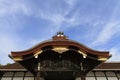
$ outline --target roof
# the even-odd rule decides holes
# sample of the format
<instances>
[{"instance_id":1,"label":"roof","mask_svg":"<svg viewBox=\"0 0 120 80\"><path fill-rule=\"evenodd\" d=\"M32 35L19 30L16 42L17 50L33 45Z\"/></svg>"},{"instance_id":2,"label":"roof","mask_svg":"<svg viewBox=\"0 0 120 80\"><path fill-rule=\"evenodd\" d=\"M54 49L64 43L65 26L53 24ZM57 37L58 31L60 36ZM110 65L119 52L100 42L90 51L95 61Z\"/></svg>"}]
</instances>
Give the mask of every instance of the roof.
<instances>
[{"instance_id":1,"label":"roof","mask_svg":"<svg viewBox=\"0 0 120 80\"><path fill-rule=\"evenodd\" d=\"M77 66L71 69L67 67L69 66L64 66L68 69L65 70L76 70L80 69L80 71L86 73L93 69L97 66L109 59L111 56L108 51L97 51L89 48L83 45L82 44L75 41L69 40L67 36L63 35L61 32L56 35L52 37L52 40L49 40L42 42L36 46L34 46L34 47L24 51L12 52L11 53L10 57L16 62L17 62L23 66L28 70L31 72L35 75L37 73L35 69L36 69L36 64L38 67L38 63L43 63L47 66L42 65L43 72L44 71L49 70L45 67L48 66L47 67L51 70L54 70L51 67L46 65L46 61L45 64L43 61L49 60L49 64L51 60L55 65L57 65L59 65L58 62L62 60L69 61L70 61L72 65L72 61L73 63L73 65ZM56 70L59 70L58 66L56 68ZM81 66L85 68L84 69L80 68ZM56 61L57 58L57 62Z\"/></svg>"},{"instance_id":2,"label":"roof","mask_svg":"<svg viewBox=\"0 0 120 80\"><path fill-rule=\"evenodd\" d=\"M21 70L26 69L24 67L17 63L11 63L13 64L4 65L0 66L0 71L3 70L3 71L12 70Z\"/></svg>"},{"instance_id":3,"label":"roof","mask_svg":"<svg viewBox=\"0 0 120 80\"><path fill-rule=\"evenodd\" d=\"M90 48L89 48L86 46L82 44L72 40L68 39L68 37L64 35L62 34L64 33L59 32L61 33L59 33L56 35L52 37L52 40L48 40L44 41L33 47L27 50L21 51L16 52L12 51L10 57L12 58L16 61L18 61L18 59L19 57L19 60L22 60L23 56L28 55L35 55L36 53L41 51L42 49L43 48L48 46L52 46L53 48L57 46L62 46L63 47L64 45L64 48L69 48L67 47L73 46L80 50L82 52L88 55L92 55L97 56L100 58L102 58L106 59L106 60L110 58L111 56L108 51L100 51L94 50ZM16 59L17 57L17 60L14 59Z\"/></svg>"},{"instance_id":4,"label":"roof","mask_svg":"<svg viewBox=\"0 0 120 80\"><path fill-rule=\"evenodd\" d=\"M104 63L99 66L96 68L94 69L101 70L120 70L120 62L107 62L109 63Z\"/></svg>"}]
</instances>

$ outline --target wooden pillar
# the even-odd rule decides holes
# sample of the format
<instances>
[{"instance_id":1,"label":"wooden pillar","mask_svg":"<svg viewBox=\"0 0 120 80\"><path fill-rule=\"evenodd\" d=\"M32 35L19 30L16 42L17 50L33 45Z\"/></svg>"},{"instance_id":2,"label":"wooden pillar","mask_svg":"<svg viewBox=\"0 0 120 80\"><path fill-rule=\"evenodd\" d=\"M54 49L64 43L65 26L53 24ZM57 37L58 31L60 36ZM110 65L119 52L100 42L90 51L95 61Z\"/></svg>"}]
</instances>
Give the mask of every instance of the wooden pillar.
<instances>
[{"instance_id":1,"label":"wooden pillar","mask_svg":"<svg viewBox=\"0 0 120 80\"><path fill-rule=\"evenodd\" d=\"M75 80L86 80L86 74L83 72L77 72Z\"/></svg>"},{"instance_id":2,"label":"wooden pillar","mask_svg":"<svg viewBox=\"0 0 120 80\"><path fill-rule=\"evenodd\" d=\"M36 76L35 80L40 80L40 71L38 71Z\"/></svg>"},{"instance_id":3,"label":"wooden pillar","mask_svg":"<svg viewBox=\"0 0 120 80\"><path fill-rule=\"evenodd\" d=\"M41 74L40 76L40 72L41 66L39 61L36 72L37 73L36 76L35 80L40 80Z\"/></svg>"},{"instance_id":4,"label":"wooden pillar","mask_svg":"<svg viewBox=\"0 0 120 80\"><path fill-rule=\"evenodd\" d=\"M85 74L81 74L81 80L86 80L86 75Z\"/></svg>"},{"instance_id":5,"label":"wooden pillar","mask_svg":"<svg viewBox=\"0 0 120 80\"><path fill-rule=\"evenodd\" d=\"M80 75L82 76L76 77L76 79L74 80L86 80L85 75Z\"/></svg>"}]
</instances>

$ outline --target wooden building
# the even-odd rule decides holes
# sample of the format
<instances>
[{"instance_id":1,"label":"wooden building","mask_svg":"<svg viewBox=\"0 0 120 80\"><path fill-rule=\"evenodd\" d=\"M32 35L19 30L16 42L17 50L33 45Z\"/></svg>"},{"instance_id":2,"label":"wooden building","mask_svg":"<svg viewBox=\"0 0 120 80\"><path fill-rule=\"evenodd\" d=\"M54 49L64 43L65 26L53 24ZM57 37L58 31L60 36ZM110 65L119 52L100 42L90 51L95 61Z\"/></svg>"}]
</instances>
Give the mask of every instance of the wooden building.
<instances>
[{"instance_id":1,"label":"wooden building","mask_svg":"<svg viewBox=\"0 0 120 80\"><path fill-rule=\"evenodd\" d=\"M112 62L108 63L104 63L99 66L95 68L91 71L87 73L86 78L86 80L120 80L120 62L118 63L119 62L115 63L117 62ZM26 69L24 67L17 63L12 63L14 64L10 64L5 66L0 66L0 80L35 80L36 77ZM57 80L61 80L61 77L60 79L58 78ZM44 79L39 79L42 80L46 80Z\"/></svg>"},{"instance_id":2,"label":"wooden building","mask_svg":"<svg viewBox=\"0 0 120 80\"><path fill-rule=\"evenodd\" d=\"M61 32L60 32L56 34L58 35L53 36L51 40L49 40L42 42L39 44L27 50L23 51L15 52L10 52L12 53L8 56L13 59L16 63L12 64L13 65L3 66L0 70L1 80L43 80L119 80L119 76L120 66L118 68L118 66L120 63L103 63L107 60L112 56L108 53L110 52L104 51L104 52L93 50L83 45L82 44L72 40L69 40L67 36L66 36ZM112 66L114 66L115 69L112 69ZM114 77L113 75L114 73ZM109 77L110 75L110 79Z\"/></svg>"}]
</instances>

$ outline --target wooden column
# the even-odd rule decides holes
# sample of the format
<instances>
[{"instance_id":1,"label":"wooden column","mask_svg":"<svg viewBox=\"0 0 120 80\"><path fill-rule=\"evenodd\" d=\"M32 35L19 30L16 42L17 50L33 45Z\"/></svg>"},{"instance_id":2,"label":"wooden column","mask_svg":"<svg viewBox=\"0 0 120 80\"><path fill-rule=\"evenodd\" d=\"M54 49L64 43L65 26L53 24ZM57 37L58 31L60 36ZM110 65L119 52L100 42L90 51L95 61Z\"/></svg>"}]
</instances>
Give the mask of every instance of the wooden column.
<instances>
[{"instance_id":1,"label":"wooden column","mask_svg":"<svg viewBox=\"0 0 120 80\"><path fill-rule=\"evenodd\" d=\"M83 72L77 72L76 77L76 79L74 80L86 80L86 74Z\"/></svg>"},{"instance_id":2,"label":"wooden column","mask_svg":"<svg viewBox=\"0 0 120 80\"><path fill-rule=\"evenodd\" d=\"M85 74L81 74L81 80L86 80L86 75Z\"/></svg>"},{"instance_id":3,"label":"wooden column","mask_svg":"<svg viewBox=\"0 0 120 80\"><path fill-rule=\"evenodd\" d=\"M37 70L37 74L35 80L40 80L40 75L41 77L40 72L41 66L39 61L37 68L36 72Z\"/></svg>"},{"instance_id":4,"label":"wooden column","mask_svg":"<svg viewBox=\"0 0 120 80\"><path fill-rule=\"evenodd\" d=\"M38 71L36 76L35 80L40 80L40 71Z\"/></svg>"}]
</instances>

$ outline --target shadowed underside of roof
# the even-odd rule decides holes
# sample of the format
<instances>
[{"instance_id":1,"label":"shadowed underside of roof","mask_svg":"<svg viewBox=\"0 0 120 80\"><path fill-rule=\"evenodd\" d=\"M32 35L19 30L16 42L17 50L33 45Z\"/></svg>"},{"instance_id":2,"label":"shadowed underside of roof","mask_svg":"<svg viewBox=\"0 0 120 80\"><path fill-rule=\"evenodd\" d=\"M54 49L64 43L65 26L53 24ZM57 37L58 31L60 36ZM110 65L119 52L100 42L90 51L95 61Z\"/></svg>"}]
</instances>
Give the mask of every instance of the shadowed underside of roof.
<instances>
[{"instance_id":1,"label":"shadowed underside of roof","mask_svg":"<svg viewBox=\"0 0 120 80\"><path fill-rule=\"evenodd\" d=\"M104 63L94 69L95 70L116 70L114 69L119 70L120 70L120 62L110 62L108 63ZM14 64L3 65L5 66L0 66L0 70L4 70L2 69L7 70L12 70L17 69L15 70L19 69L17 70L25 69L26 70L24 67L17 63L12 63Z\"/></svg>"}]
</instances>

